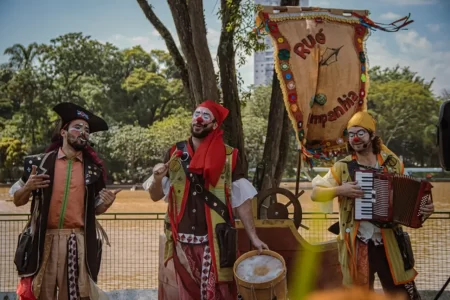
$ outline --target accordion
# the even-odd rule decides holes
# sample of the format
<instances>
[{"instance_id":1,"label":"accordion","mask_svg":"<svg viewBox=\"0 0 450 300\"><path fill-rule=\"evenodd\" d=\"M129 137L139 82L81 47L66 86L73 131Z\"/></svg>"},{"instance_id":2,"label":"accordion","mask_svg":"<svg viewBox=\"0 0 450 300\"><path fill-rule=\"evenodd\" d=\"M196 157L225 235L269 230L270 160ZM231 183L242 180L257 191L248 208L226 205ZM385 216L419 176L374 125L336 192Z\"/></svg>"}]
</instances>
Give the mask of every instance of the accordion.
<instances>
[{"instance_id":1,"label":"accordion","mask_svg":"<svg viewBox=\"0 0 450 300\"><path fill-rule=\"evenodd\" d=\"M429 182L422 180L418 180L408 176L396 174L382 173L378 173L368 170L355 171L355 178L364 193L364 197L355 199L355 220L365 220L374 221L382 223L395 223L404 225L413 228L420 228L422 225L422 217L419 210L428 202L432 202L432 196L431 192L432 186Z\"/></svg>"}]
</instances>

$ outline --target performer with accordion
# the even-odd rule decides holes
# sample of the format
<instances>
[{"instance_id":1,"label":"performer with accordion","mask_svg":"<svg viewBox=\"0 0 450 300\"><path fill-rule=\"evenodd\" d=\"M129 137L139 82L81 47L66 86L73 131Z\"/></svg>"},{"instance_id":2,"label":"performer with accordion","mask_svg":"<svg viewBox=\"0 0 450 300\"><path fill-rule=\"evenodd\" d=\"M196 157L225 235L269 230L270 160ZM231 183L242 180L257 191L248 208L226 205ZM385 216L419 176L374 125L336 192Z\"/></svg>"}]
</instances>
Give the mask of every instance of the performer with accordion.
<instances>
[{"instance_id":1,"label":"performer with accordion","mask_svg":"<svg viewBox=\"0 0 450 300\"><path fill-rule=\"evenodd\" d=\"M414 280L417 274L414 268L414 261L409 235L401 229L403 225L417 229L434 211L431 195L431 183L423 181L419 181L404 175L404 166L396 155L386 147L375 133L376 128L375 121L368 112L357 112L347 124L349 150L352 154L337 162L324 177L318 176L313 180L313 191L311 197L313 201L327 202L338 196L339 202L339 228L335 228L338 239L339 255L344 285L361 285L373 289L376 272L385 292L403 292L410 299L420 299Z\"/></svg>"}]
</instances>

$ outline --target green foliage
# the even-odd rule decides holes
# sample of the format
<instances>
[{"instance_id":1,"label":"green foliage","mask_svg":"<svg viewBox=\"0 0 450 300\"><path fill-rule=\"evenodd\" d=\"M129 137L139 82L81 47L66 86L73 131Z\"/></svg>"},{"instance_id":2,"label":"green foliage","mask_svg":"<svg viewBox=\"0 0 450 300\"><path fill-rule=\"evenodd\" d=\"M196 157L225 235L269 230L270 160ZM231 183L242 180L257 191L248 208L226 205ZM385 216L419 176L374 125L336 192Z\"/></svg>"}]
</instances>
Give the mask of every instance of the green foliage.
<instances>
[{"instance_id":1,"label":"green foliage","mask_svg":"<svg viewBox=\"0 0 450 300\"><path fill-rule=\"evenodd\" d=\"M162 161L165 154L173 144L179 141L183 141L189 137L192 119L192 113L181 108L174 112L174 113L163 120L155 122L149 129L149 139L152 141L149 150L150 158L154 164Z\"/></svg>"},{"instance_id":2,"label":"green foliage","mask_svg":"<svg viewBox=\"0 0 450 300\"><path fill-rule=\"evenodd\" d=\"M254 168L260 163L263 156L264 147L264 143L266 135L267 129L267 120L258 116L250 114L245 114L242 118L245 141L245 148L249 166L249 169Z\"/></svg>"},{"instance_id":3,"label":"green foliage","mask_svg":"<svg viewBox=\"0 0 450 300\"><path fill-rule=\"evenodd\" d=\"M247 99L245 103L245 107L243 110L243 115L250 114L254 115L260 118L267 120L269 115L270 109L270 104L272 88L271 86L250 86Z\"/></svg>"},{"instance_id":4,"label":"green foliage","mask_svg":"<svg viewBox=\"0 0 450 300\"><path fill-rule=\"evenodd\" d=\"M21 69L25 69L31 67L34 59L37 55L39 50L37 43L32 43L26 47L20 44L16 44L9 48L5 49L4 54L10 56L9 64L12 68Z\"/></svg>"},{"instance_id":5,"label":"green foliage","mask_svg":"<svg viewBox=\"0 0 450 300\"><path fill-rule=\"evenodd\" d=\"M231 12L226 28L227 31L232 31L235 33L234 40L237 56L237 66L239 67L245 64L246 58L253 54L254 51L260 51L265 50L266 47L263 40L258 37L255 30L255 14L257 13L258 7L253 0L236 1L230 0L226 0L228 8L231 8ZM222 15L223 11L219 11L218 14Z\"/></svg>"},{"instance_id":6,"label":"green foliage","mask_svg":"<svg viewBox=\"0 0 450 300\"><path fill-rule=\"evenodd\" d=\"M232 32L236 57L236 67L238 68L244 66L248 58L252 56L255 51L261 51L267 49L263 39L257 35L255 28L255 16L258 10L258 5L255 4L253 0L246 0L240 1L230 0L226 0L226 4L230 13L227 16L222 9L218 11L218 14L222 20L222 23L227 22L221 26L229 33ZM237 74L238 86L240 92L244 90L242 77L239 73Z\"/></svg>"},{"instance_id":7,"label":"green foliage","mask_svg":"<svg viewBox=\"0 0 450 300\"><path fill-rule=\"evenodd\" d=\"M407 68L400 69L396 67L381 71L376 67L370 71L371 83L370 91L368 95L368 108L375 116L377 120L377 135L381 136L385 144L398 155L403 157L406 166L437 166L437 150L435 145L436 137L436 128L441 100L433 95L430 89L432 82L428 83Z\"/></svg>"},{"instance_id":8,"label":"green foliage","mask_svg":"<svg viewBox=\"0 0 450 300\"><path fill-rule=\"evenodd\" d=\"M255 168L259 162L260 163L263 156L265 137L266 137L270 104L271 86L257 86L259 87L252 86L247 96L247 101L245 102L245 106L242 111L242 117L244 136L246 154L248 159L249 169Z\"/></svg>"},{"instance_id":9,"label":"green foliage","mask_svg":"<svg viewBox=\"0 0 450 300\"><path fill-rule=\"evenodd\" d=\"M25 155L24 146L20 140L14 138L2 137L0 140L0 162L2 163L2 167L11 168L15 166L21 166L22 162Z\"/></svg>"},{"instance_id":10,"label":"green foliage","mask_svg":"<svg viewBox=\"0 0 450 300\"><path fill-rule=\"evenodd\" d=\"M5 50L5 54L9 56L9 63L0 66L0 137L14 138L23 141L27 153L34 153L43 149L48 145L57 116L51 109L57 102L68 101L79 104L105 118L111 128L124 128L123 130L113 129L108 133L98 135L97 150L106 152L104 158L110 168L118 174L122 172L120 178L134 179L139 165L149 166L146 156L139 159L135 155L150 147L142 141L131 149L129 145L137 142L136 137L148 133L148 126L157 121L161 121L178 108L189 105L183 93L183 88L171 56L166 51L156 50L147 52L139 46L128 49L120 50L111 44L98 41L79 33L68 33L51 40L47 43L40 45L33 43L28 46L17 44ZM118 153L123 149L129 154L120 159ZM117 146L110 139L115 139L119 139ZM129 135L125 130L132 130Z\"/></svg>"},{"instance_id":11,"label":"green foliage","mask_svg":"<svg viewBox=\"0 0 450 300\"><path fill-rule=\"evenodd\" d=\"M139 182L147 178L153 165L161 161L166 151L176 142L187 138L190 133L191 113L178 72L169 53L159 50L146 51L139 46L128 49L120 50L108 43L102 43L80 33L71 33L57 37L46 44L14 45L4 51L9 57L9 63L0 66L0 171L5 174L20 166L24 155L42 151L49 142L56 116L51 109L57 102L72 101L82 105L105 118L111 129L107 132L94 134L95 147L105 161L112 180ZM378 133L392 150L403 157L407 166L438 166L435 146L435 129L440 103L450 97L448 91L439 97L432 94L431 89L432 84L407 68L382 69L375 67L370 70L371 86L369 93L369 110L378 118ZM249 162L249 168L255 168L262 158L270 106L271 86L251 86L242 98L242 119L245 138L245 149ZM257 37L246 39L253 26L254 5L248 1L243 1L230 18L226 29L236 31L236 51L245 56L247 50L258 47ZM285 176L295 176L297 161L296 142L292 133Z\"/></svg>"},{"instance_id":12,"label":"green foliage","mask_svg":"<svg viewBox=\"0 0 450 300\"><path fill-rule=\"evenodd\" d=\"M143 180L145 175L150 173L150 154L149 150L151 146L152 142L149 136L149 129L138 126L127 125L123 126L114 126L108 133L109 137L106 145L106 149L110 159L109 161L119 165L121 169L113 168L111 171L115 180L120 180L127 179L136 182Z\"/></svg>"}]
</instances>

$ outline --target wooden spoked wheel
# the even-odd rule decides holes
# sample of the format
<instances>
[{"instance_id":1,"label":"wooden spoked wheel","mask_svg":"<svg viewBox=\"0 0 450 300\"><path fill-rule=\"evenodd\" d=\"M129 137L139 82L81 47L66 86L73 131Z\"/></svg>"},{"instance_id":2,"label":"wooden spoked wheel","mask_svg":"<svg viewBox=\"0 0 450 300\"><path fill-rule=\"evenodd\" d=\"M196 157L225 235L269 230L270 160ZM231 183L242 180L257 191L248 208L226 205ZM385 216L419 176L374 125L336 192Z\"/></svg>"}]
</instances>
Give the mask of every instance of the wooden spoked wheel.
<instances>
[{"instance_id":1,"label":"wooden spoked wheel","mask_svg":"<svg viewBox=\"0 0 450 300\"><path fill-rule=\"evenodd\" d=\"M301 205L298 199L304 193L303 189L297 196L290 191L283 188L276 187L261 191L257 194L258 208L258 215L257 213L259 219L289 219L289 208L292 204L294 210L293 213L294 216L293 219L294 224L297 229L300 227L302 219L302 210ZM278 202L277 197L278 194L284 195L289 201L285 204Z\"/></svg>"}]
</instances>

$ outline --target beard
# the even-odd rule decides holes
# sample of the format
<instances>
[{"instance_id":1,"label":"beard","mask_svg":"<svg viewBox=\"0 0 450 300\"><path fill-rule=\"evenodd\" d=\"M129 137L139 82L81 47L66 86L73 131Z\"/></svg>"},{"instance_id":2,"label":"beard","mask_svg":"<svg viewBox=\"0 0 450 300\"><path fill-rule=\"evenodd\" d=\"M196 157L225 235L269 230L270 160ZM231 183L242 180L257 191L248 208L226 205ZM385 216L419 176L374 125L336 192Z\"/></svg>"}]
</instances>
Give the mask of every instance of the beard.
<instances>
[{"instance_id":1,"label":"beard","mask_svg":"<svg viewBox=\"0 0 450 300\"><path fill-rule=\"evenodd\" d=\"M87 140L82 142L81 137L76 137L73 135L69 133L67 135L67 141L70 146L76 151L82 151L87 145Z\"/></svg>"},{"instance_id":2,"label":"beard","mask_svg":"<svg viewBox=\"0 0 450 300\"><path fill-rule=\"evenodd\" d=\"M213 128L207 128L205 125L204 128L201 132L195 132L193 128L193 125L191 125L191 135L196 138L202 139L208 136L213 130Z\"/></svg>"}]
</instances>

